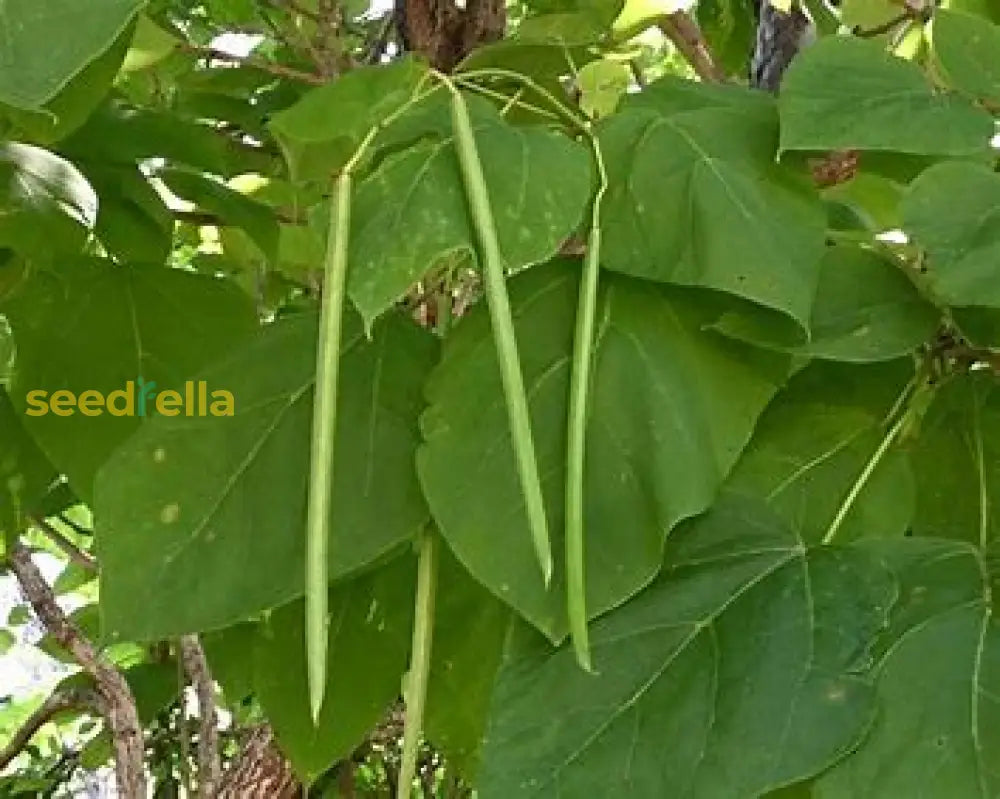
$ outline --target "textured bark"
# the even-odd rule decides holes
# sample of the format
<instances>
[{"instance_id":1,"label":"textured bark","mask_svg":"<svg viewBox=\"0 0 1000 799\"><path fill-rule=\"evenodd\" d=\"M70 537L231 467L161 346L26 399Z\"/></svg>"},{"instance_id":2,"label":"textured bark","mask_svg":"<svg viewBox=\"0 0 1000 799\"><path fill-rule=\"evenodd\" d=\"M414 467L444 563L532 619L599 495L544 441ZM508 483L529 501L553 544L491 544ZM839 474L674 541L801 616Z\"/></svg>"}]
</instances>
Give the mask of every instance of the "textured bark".
<instances>
[{"instance_id":1,"label":"textured bark","mask_svg":"<svg viewBox=\"0 0 1000 799\"><path fill-rule=\"evenodd\" d=\"M196 692L198 702L199 722L198 757L198 796L202 799L212 799L215 795L221 772L218 738L218 718L216 710L214 684L206 657L197 635L185 635L180 638L180 653L184 670Z\"/></svg>"},{"instance_id":2,"label":"textured bark","mask_svg":"<svg viewBox=\"0 0 1000 799\"><path fill-rule=\"evenodd\" d=\"M294 799L302 795L301 786L294 774L291 766L275 745L271 728L262 724L251 731L238 757L223 776L222 782L216 795L217 799Z\"/></svg>"},{"instance_id":3,"label":"textured bark","mask_svg":"<svg viewBox=\"0 0 1000 799\"><path fill-rule=\"evenodd\" d=\"M479 45L499 40L503 36L506 24L506 6L502 0L468 0L462 10L451 0L396 0L397 23L404 49L424 56L433 67L447 73Z\"/></svg>"},{"instance_id":4,"label":"textured bark","mask_svg":"<svg viewBox=\"0 0 1000 799\"><path fill-rule=\"evenodd\" d=\"M146 782L144 768L144 744L143 731L138 718L134 697L122 674L96 650L94 646L67 617L57 604L54 593L31 558L29 550L16 540L9 551L9 563L23 594L48 632L94 680L101 712L104 716L111 734L115 757L115 770L118 795L124 799L143 799L146 795Z\"/></svg>"},{"instance_id":5,"label":"textured bark","mask_svg":"<svg viewBox=\"0 0 1000 799\"><path fill-rule=\"evenodd\" d=\"M778 91L784 73L797 53L814 39L815 33L812 21L796 3L792 7L790 13L786 13L772 6L770 0L760 2L755 44L751 59L749 79L751 86L772 92Z\"/></svg>"}]
</instances>

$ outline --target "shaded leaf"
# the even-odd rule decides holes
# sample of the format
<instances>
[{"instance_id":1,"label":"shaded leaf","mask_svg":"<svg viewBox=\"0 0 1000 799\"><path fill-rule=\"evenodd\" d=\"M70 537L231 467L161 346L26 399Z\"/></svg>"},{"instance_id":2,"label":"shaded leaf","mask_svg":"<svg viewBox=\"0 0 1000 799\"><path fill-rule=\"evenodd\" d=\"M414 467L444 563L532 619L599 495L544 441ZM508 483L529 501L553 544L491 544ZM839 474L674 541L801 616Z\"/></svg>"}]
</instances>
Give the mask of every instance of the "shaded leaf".
<instances>
[{"instance_id":1,"label":"shaded leaf","mask_svg":"<svg viewBox=\"0 0 1000 799\"><path fill-rule=\"evenodd\" d=\"M956 378L939 389L933 403L921 422L918 437L909 447L917 483L916 506L913 527L914 534L963 540L985 548L1000 537L1000 521L994 509L1000 508L1000 403L995 378L986 374L972 374Z\"/></svg>"},{"instance_id":2,"label":"shaded leaf","mask_svg":"<svg viewBox=\"0 0 1000 799\"><path fill-rule=\"evenodd\" d=\"M236 343L250 336L257 324L250 301L235 287L222 281L158 267L122 266L107 260L92 258L64 262L56 269L34 272L0 303L0 310L7 315L14 333L18 356L10 392L20 412L28 411L28 392L47 391L47 401L55 391L71 391L78 399L84 391L98 391L105 398L141 377L156 383L159 390L181 388L183 381L211 360L229 351ZM80 496L89 499L95 474L114 449L140 426L137 406L130 415L43 412L23 417L25 426Z\"/></svg>"},{"instance_id":3,"label":"shaded leaf","mask_svg":"<svg viewBox=\"0 0 1000 799\"><path fill-rule=\"evenodd\" d=\"M884 546L885 563L897 574L901 586L899 603L893 612L891 629L885 637L878 665L877 713L873 727L860 748L817 781L815 796L821 799L854 799L913 796L940 799L995 796L1000 788L1000 699L1000 633L990 607L991 588L983 579L990 571L989 561L966 544L913 539Z\"/></svg>"},{"instance_id":4,"label":"shaded leaf","mask_svg":"<svg viewBox=\"0 0 1000 799\"><path fill-rule=\"evenodd\" d=\"M329 600L330 617L327 691L317 724L313 724L306 687L304 604L301 600L276 610L262 627L255 653L255 689L282 749L303 781L311 782L341 758L350 755L400 694L402 676L408 662L414 583L413 559L407 554L371 573L331 588Z\"/></svg>"},{"instance_id":5,"label":"shaded leaf","mask_svg":"<svg viewBox=\"0 0 1000 799\"><path fill-rule=\"evenodd\" d=\"M194 172L178 169L164 169L158 175L171 191L179 197L195 204L202 210L218 215L220 223L241 228L256 244L267 259L273 263L277 259L279 230L276 216L268 206L246 196L219 182Z\"/></svg>"},{"instance_id":6,"label":"shaded leaf","mask_svg":"<svg viewBox=\"0 0 1000 799\"><path fill-rule=\"evenodd\" d=\"M493 689L512 615L509 609L473 579L446 548L442 548L438 577L431 665L425 722L425 734L437 750L442 751L450 765L458 769L470 783L478 769L483 737Z\"/></svg>"}]
</instances>

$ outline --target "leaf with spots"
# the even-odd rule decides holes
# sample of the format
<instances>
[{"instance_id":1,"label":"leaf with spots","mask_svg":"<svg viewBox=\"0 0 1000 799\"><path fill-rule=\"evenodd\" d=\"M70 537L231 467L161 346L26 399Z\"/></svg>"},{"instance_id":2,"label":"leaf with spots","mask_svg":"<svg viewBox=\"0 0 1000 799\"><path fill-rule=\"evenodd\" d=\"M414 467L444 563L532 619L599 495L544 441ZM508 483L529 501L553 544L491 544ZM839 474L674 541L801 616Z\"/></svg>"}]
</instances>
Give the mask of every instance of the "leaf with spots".
<instances>
[{"instance_id":1,"label":"leaf with spots","mask_svg":"<svg viewBox=\"0 0 1000 799\"><path fill-rule=\"evenodd\" d=\"M809 547L755 499L725 493L707 515L687 524L671 537L663 575L642 594L592 625L591 646L596 675L580 670L568 645L554 654L538 642L520 647L502 670L494 700L478 794L484 799L550 797L589 799L595 796L673 797L677 799L747 799L818 773L857 747L875 718L871 652L897 594L893 575L870 554L858 548Z\"/></svg>"},{"instance_id":2,"label":"leaf with spots","mask_svg":"<svg viewBox=\"0 0 1000 799\"><path fill-rule=\"evenodd\" d=\"M452 138L422 142L389 157L359 187L352 203L349 294L368 323L391 306L443 256L460 251L475 252L477 239L468 213L463 183ZM483 154L483 168L504 262L509 269L516 269L551 258L581 221L591 190L590 153L580 144L543 128L518 128L508 124L480 100L469 105L475 110L474 130L478 151Z\"/></svg>"},{"instance_id":3,"label":"leaf with spots","mask_svg":"<svg viewBox=\"0 0 1000 799\"><path fill-rule=\"evenodd\" d=\"M664 539L678 521L706 510L748 440L761 411L785 379L788 358L738 344L703 328L714 316L713 294L657 285L619 276L604 277L597 303L597 333L587 435L586 504L587 609L595 616L620 604L647 584L660 569ZM418 471L434 518L458 558L471 574L551 639L558 642L566 633L564 566L562 561L563 495L567 395L580 266L578 261L560 260L524 273L510 282L511 299L556 563L551 589L546 590L533 551L501 392L501 379L486 308L478 307L449 334L442 361L428 382L429 407L421 421L426 443L418 453Z\"/></svg>"},{"instance_id":4,"label":"leaf with spots","mask_svg":"<svg viewBox=\"0 0 1000 799\"><path fill-rule=\"evenodd\" d=\"M808 326L823 253L825 217L816 192L788 167L776 164L777 120L772 104L743 100L737 92L718 90L697 92L662 91L652 99L630 103L629 111L612 116L599 129L610 181L602 216L605 235L601 265L614 271L661 282L709 288L735 295L771 310L801 341Z\"/></svg>"},{"instance_id":5,"label":"leaf with spots","mask_svg":"<svg viewBox=\"0 0 1000 799\"><path fill-rule=\"evenodd\" d=\"M127 441L100 472L95 493L96 534L101 561L101 603L104 625L121 636L148 640L225 627L269 608L293 600L303 593L305 522L317 322L312 313L268 325L255 340L198 376L211 389L226 389L235 396L235 416L156 416ZM330 571L332 580L364 567L416 533L427 521L427 511L417 483L414 463L423 379L436 357L435 339L395 316L377 327L369 342L355 313L346 318L342 353L331 522Z\"/></svg>"},{"instance_id":6,"label":"leaf with spots","mask_svg":"<svg viewBox=\"0 0 1000 799\"><path fill-rule=\"evenodd\" d=\"M223 356L252 335L257 323L251 300L230 282L150 265L123 266L102 258L62 260L55 268L31 272L0 304L0 312L6 314L13 332L17 353L10 394L18 410L27 414L27 392L44 390L51 401L55 391L70 391L78 399L86 392L99 392L104 398L141 378L155 383L158 390L176 389L211 360ZM53 411L24 417L25 426L82 499L91 499L95 474L114 449L139 428L138 409L130 415L76 411L67 416Z\"/></svg>"},{"instance_id":7,"label":"leaf with spots","mask_svg":"<svg viewBox=\"0 0 1000 799\"><path fill-rule=\"evenodd\" d=\"M927 799L988 798L1000 795L1000 631L991 605L997 589L996 552L984 553L965 543L930 539L908 539L873 547L897 576L900 597L876 654L876 714L874 724L861 747L817 781L812 795L818 799L883 799L887 797L923 797Z\"/></svg>"}]
</instances>

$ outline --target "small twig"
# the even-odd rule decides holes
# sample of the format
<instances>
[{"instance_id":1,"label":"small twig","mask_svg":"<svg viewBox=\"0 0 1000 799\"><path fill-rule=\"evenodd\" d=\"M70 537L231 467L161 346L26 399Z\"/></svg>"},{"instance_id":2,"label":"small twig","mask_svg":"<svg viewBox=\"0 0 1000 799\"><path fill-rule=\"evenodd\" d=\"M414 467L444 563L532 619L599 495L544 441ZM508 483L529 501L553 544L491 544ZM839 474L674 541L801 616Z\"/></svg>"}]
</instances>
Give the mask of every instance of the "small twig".
<instances>
[{"instance_id":1,"label":"small twig","mask_svg":"<svg viewBox=\"0 0 1000 799\"><path fill-rule=\"evenodd\" d=\"M14 734L10 742L0 753L0 772L12 762L24 749L39 729L60 713L75 709L97 709L96 698L91 689L57 689L26 719Z\"/></svg>"},{"instance_id":2,"label":"small twig","mask_svg":"<svg viewBox=\"0 0 1000 799\"><path fill-rule=\"evenodd\" d=\"M926 22L930 19L932 12L931 8L921 9L912 8L907 5L903 11L893 18L869 29L863 29L857 25L852 31L853 35L860 38L873 38L890 32L901 24L912 21Z\"/></svg>"},{"instance_id":3,"label":"small twig","mask_svg":"<svg viewBox=\"0 0 1000 799\"><path fill-rule=\"evenodd\" d=\"M66 536L45 519L40 517L33 517L31 520L32 524L42 531L54 544L68 556L70 560L88 571L95 572L99 569L96 559L91 555L83 551Z\"/></svg>"},{"instance_id":4,"label":"small twig","mask_svg":"<svg viewBox=\"0 0 1000 799\"><path fill-rule=\"evenodd\" d=\"M218 721L215 700L214 683L204 651L196 635L185 635L180 638L180 652L184 669L195 689L198 700L199 716L198 760L198 795L204 799L210 799L214 796L220 781L221 773L221 764L218 743Z\"/></svg>"},{"instance_id":5,"label":"small twig","mask_svg":"<svg viewBox=\"0 0 1000 799\"><path fill-rule=\"evenodd\" d=\"M724 71L718 66L697 23L685 11L677 11L660 17L657 24L659 28L691 65L702 80L710 82L723 82L727 79Z\"/></svg>"},{"instance_id":6,"label":"small twig","mask_svg":"<svg viewBox=\"0 0 1000 799\"><path fill-rule=\"evenodd\" d=\"M191 53L208 59L242 64L260 69L274 75L318 86L327 84L327 79L320 75L299 70L265 59L252 56L239 57L211 47L197 45L187 42L183 42L177 45L181 51Z\"/></svg>"},{"instance_id":7,"label":"small twig","mask_svg":"<svg viewBox=\"0 0 1000 799\"><path fill-rule=\"evenodd\" d=\"M128 684L120 672L96 650L94 646L68 618L58 605L52 590L31 558L30 551L19 541L14 541L8 552L8 561L22 592L53 639L71 654L79 665L94 679L104 715L111 733L115 754L115 769L118 794L123 797L144 797L146 793L146 780L144 770L144 746L143 731L139 721L134 697Z\"/></svg>"}]
</instances>

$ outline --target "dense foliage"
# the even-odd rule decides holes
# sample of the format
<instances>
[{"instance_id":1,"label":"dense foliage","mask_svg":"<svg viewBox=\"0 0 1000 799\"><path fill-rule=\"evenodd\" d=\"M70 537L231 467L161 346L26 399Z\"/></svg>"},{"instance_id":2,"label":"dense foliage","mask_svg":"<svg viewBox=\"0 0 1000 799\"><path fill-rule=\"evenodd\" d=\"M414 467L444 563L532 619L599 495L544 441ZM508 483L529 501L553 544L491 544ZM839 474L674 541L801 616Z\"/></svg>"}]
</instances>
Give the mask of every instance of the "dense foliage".
<instances>
[{"instance_id":1,"label":"dense foliage","mask_svg":"<svg viewBox=\"0 0 1000 799\"><path fill-rule=\"evenodd\" d=\"M994 797L1000 794L1000 629L993 615L1000 529L1000 170L1000 10L987 0L957 0L933 10L881 0L846 2L837 16L813 2L821 37L794 60L776 97L743 85L754 17L743 0L701 0L689 15L617 0L535 0L509 9L508 36L469 53L449 76L393 45L392 16L370 20L356 3L237 0L10 0L0 8L0 552L19 579L18 551L71 552L54 591L75 596L74 629L124 676L144 732L148 778L162 796L198 779L178 673L183 641L198 633L222 707L234 715L217 747L226 762L239 760L240 730L265 723L299 779L330 795L378 794L396 779L399 738L423 733L417 786L426 796L535 797ZM79 748L64 751L41 736L10 759L0 796L70 791L74 774L122 756L100 678L101 702L56 707ZM314 415L318 326L336 318L329 267L346 247L346 305L325 401L336 407L326 547L314 548L318 445ZM328 587L319 716L310 713L308 573ZM0 744L7 744L41 697L0 703ZM40 647L90 669L51 623ZM219 35L253 36L250 56L222 53ZM62 698L89 685L76 674L56 687ZM324 569L307 569L307 552L328 552ZM19 607L6 624L15 633L31 616Z\"/></svg>"}]
</instances>

